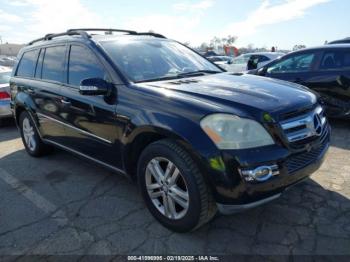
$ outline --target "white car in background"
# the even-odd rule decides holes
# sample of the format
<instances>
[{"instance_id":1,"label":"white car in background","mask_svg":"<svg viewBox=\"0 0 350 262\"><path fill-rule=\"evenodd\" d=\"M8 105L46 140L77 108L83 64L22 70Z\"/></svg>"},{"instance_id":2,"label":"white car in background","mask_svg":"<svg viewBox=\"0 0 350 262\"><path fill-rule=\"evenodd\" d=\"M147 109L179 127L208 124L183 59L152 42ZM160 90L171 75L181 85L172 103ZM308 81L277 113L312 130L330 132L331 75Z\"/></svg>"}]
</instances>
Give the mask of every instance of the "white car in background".
<instances>
[{"instance_id":1,"label":"white car in background","mask_svg":"<svg viewBox=\"0 0 350 262\"><path fill-rule=\"evenodd\" d=\"M259 52L255 53L251 53L243 54L234 58L228 62L224 64L220 64L220 66L229 72L238 73L244 72L248 70L254 69L258 69L270 62L284 55L284 53L274 52ZM248 68L248 62L254 64L253 68Z\"/></svg>"},{"instance_id":2,"label":"white car in background","mask_svg":"<svg viewBox=\"0 0 350 262\"><path fill-rule=\"evenodd\" d=\"M6 118L11 118L12 116L12 112L10 106L10 90L9 83L12 71L11 67L6 67L0 66L0 127L2 124L2 120Z\"/></svg>"}]
</instances>

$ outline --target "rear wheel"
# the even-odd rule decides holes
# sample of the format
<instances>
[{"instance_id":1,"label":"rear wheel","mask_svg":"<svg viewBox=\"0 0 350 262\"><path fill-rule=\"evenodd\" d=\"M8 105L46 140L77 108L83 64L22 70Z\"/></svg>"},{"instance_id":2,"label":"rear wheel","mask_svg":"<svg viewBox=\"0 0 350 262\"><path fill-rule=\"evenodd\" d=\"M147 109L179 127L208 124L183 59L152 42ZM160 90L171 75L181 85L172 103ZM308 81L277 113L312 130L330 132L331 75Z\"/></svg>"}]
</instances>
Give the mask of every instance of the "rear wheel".
<instances>
[{"instance_id":1,"label":"rear wheel","mask_svg":"<svg viewBox=\"0 0 350 262\"><path fill-rule=\"evenodd\" d=\"M149 210L156 219L165 226L170 229L179 232L184 232L193 230L199 227L211 219L216 214L216 206L209 189L192 157L180 146L176 142L169 140L162 140L149 145L142 153L138 165L138 179L140 188L144 199Z\"/></svg>"},{"instance_id":2,"label":"rear wheel","mask_svg":"<svg viewBox=\"0 0 350 262\"><path fill-rule=\"evenodd\" d=\"M48 154L52 149L51 147L43 143L30 116L28 112L22 112L20 116L19 123L20 130L23 143L27 152L32 156L37 157Z\"/></svg>"}]
</instances>

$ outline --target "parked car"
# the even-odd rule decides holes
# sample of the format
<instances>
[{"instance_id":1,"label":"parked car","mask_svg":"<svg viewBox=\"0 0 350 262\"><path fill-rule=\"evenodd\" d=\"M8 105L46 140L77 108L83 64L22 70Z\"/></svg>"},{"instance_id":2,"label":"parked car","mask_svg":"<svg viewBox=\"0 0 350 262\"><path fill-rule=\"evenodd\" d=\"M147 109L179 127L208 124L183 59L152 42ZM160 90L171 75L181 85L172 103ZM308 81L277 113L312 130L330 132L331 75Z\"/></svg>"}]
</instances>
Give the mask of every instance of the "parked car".
<instances>
[{"instance_id":1,"label":"parked car","mask_svg":"<svg viewBox=\"0 0 350 262\"><path fill-rule=\"evenodd\" d=\"M226 64L233 59L231 58L233 57L227 56L210 56L212 57L207 57L207 59L219 66L223 69L225 70L225 64Z\"/></svg>"},{"instance_id":2,"label":"parked car","mask_svg":"<svg viewBox=\"0 0 350 262\"><path fill-rule=\"evenodd\" d=\"M328 44L350 44L350 37L349 37L342 39L329 42Z\"/></svg>"},{"instance_id":3,"label":"parked car","mask_svg":"<svg viewBox=\"0 0 350 262\"><path fill-rule=\"evenodd\" d=\"M253 69L253 68L248 68L248 62L249 62L254 65L254 70L255 69L257 69L274 60L283 55L285 55L283 53L271 52L262 52L258 53L251 53L243 54L232 59L225 64L219 65L222 67L227 71L229 72L238 73L245 72L245 71Z\"/></svg>"},{"instance_id":4,"label":"parked car","mask_svg":"<svg viewBox=\"0 0 350 262\"><path fill-rule=\"evenodd\" d=\"M6 57L2 56L1 58L0 56L0 66L11 67L13 67L16 61L16 58L14 57Z\"/></svg>"},{"instance_id":5,"label":"parked car","mask_svg":"<svg viewBox=\"0 0 350 262\"><path fill-rule=\"evenodd\" d=\"M103 29L73 29L61 34L53 34L32 42L21 50L18 56L19 62L13 72L11 87L12 106L25 148L29 155L36 157L47 154L54 145L137 180L143 198L151 214L165 226L172 230L182 232L196 229L211 219L218 210L225 215L261 205L279 197L284 190L306 178L320 167L329 145L330 129L326 118L314 94L294 84L250 75L237 76L224 72L213 63L197 54L182 44L155 33L138 33L134 31L107 30L110 32L123 32L123 35L89 34L90 31L107 31Z\"/></svg>"},{"instance_id":6,"label":"parked car","mask_svg":"<svg viewBox=\"0 0 350 262\"><path fill-rule=\"evenodd\" d=\"M263 76L280 79L300 84L306 86L320 95L320 100L325 104L326 110L326 114L331 117L346 118L350 118L350 44L334 44L318 47L305 49L293 52L281 58L266 65L261 69L252 71L251 74L256 74Z\"/></svg>"},{"instance_id":7,"label":"parked car","mask_svg":"<svg viewBox=\"0 0 350 262\"><path fill-rule=\"evenodd\" d=\"M12 117L12 112L10 106L10 92L9 83L11 75L12 69L8 67L4 67L0 66L0 127L2 126L3 122L4 119Z\"/></svg>"}]
</instances>

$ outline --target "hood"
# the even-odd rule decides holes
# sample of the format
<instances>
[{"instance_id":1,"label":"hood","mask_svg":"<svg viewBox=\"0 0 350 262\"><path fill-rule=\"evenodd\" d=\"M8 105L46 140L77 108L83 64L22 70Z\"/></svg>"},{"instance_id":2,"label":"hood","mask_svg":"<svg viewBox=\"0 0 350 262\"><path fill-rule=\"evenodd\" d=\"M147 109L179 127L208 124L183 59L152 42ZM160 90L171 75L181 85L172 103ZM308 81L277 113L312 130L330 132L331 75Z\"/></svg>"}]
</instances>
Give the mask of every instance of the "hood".
<instances>
[{"instance_id":1,"label":"hood","mask_svg":"<svg viewBox=\"0 0 350 262\"><path fill-rule=\"evenodd\" d=\"M165 88L199 97L216 103L230 103L234 106L252 107L261 111L270 113L274 115L293 111L310 106L316 103L316 96L299 85L279 80L250 75L236 75L229 73L221 73L199 77L187 78L176 80L145 83L142 85Z\"/></svg>"}]
</instances>

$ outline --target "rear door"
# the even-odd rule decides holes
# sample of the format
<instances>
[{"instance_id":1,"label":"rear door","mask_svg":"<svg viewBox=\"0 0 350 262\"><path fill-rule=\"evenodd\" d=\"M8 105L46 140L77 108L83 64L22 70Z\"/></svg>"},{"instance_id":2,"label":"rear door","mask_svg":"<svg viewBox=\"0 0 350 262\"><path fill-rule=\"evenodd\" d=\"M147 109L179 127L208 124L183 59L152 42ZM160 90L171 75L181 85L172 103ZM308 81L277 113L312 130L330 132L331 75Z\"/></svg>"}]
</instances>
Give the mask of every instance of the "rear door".
<instances>
[{"instance_id":1,"label":"rear door","mask_svg":"<svg viewBox=\"0 0 350 262\"><path fill-rule=\"evenodd\" d=\"M61 95L60 95L63 78L65 57L66 55L66 45L58 45L56 46L50 46L41 49L35 72L35 88L32 95L35 99L34 100L37 107L37 115L39 119L41 133L44 138L55 142L62 143L64 136L64 127L62 123L62 118Z\"/></svg>"},{"instance_id":2,"label":"rear door","mask_svg":"<svg viewBox=\"0 0 350 262\"><path fill-rule=\"evenodd\" d=\"M333 116L341 116L345 114L350 115L350 48L338 48L334 49L327 49L323 52L319 63L318 63L317 67L313 73L313 77L309 81L308 86L319 93L321 95L322 99L327 105L327 114Z\"/></svg>"},{"instance_id":3,"label":"rear door","mask_svg":"<svg viewBox=\"0 0 350 262\"><path fill-rule=\"evenodd\" d=\"M90 48L77 44L72 44L70 48L68 59L66 84L62 87L62 101L65 108L63 115L66 126L65 138L65 145L70 148L92 158L114 166L119 167L121 162L119 153L120 149L119 136L115 125L116 121L115 115L116 109L116 100L110 97L98 96L84 96L79 93L79 86L82 80L90 78L100 78L105 80L111 82L109 75L101 60L95 54Z\"/></svg>"},{"instance_id":4,"label":"rear door","mask_svg":"<svg viewBox=\"0 0 350 262\"><path fill-rule=\"evenodd\" d=\"M38 117L39 123L39 131L43 138L58 142L62 139L64 132L63 126L60 123L60 108L59 97L60 87L63 74L63 67L66 48L64 44L63 46L40 48L26 51L22 56L19 62L15 76L11 81L11 87L15 89L17 88L20 93L26 93L31 99L25 99L28 107L34 110L32 113Z\"/></svg>"}]
</instances>

